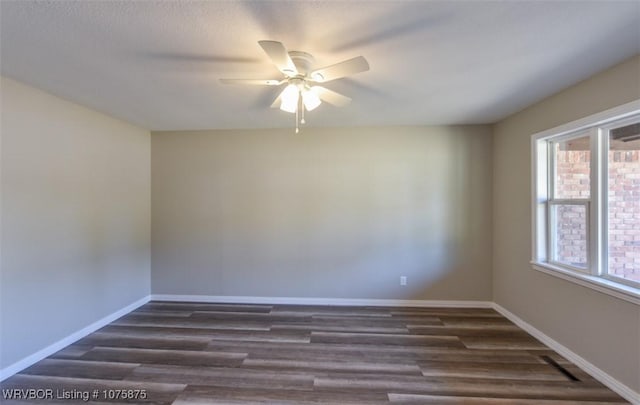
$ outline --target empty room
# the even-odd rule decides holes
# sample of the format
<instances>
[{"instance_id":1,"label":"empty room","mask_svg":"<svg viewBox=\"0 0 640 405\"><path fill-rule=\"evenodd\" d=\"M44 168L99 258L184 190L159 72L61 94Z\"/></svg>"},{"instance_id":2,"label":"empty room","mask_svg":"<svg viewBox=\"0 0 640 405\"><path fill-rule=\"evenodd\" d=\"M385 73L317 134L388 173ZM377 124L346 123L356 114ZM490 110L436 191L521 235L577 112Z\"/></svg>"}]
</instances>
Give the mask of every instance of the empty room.
<instances>
[{"instance_id":1,"label":"empty room","mask_svg":"<svg viewBox=\"0 0 640 405\"><path fill-rule=\"evenodd\" d=\"M574 1L261 0L233 1L159 0L69 1L0 0L0 404L138 403L143 404L640 404L640 0Z\"/></svg>"}]
</instances>

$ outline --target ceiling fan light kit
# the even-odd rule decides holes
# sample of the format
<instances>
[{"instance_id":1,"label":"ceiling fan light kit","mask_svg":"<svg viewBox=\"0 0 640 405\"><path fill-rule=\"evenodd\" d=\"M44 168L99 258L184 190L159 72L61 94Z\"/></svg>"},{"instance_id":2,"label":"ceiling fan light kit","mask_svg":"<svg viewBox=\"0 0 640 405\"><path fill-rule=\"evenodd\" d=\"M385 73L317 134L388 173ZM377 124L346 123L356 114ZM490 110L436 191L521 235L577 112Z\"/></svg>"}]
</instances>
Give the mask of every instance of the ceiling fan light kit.
<instances>
[{"instance_id":1,"label":"ceiling fan light kit","mask_svg":"<svg viewBox=\"0 0 640 405\"><path fill-rule=\"evenodd\" d=\"M360 56L332 65L312 70L316 60L309 53L297 51L287 51L282 42L263 40L258 43L277 68L285 76L282 80L274 79L219 79L224 84L242 84L275 86L286 85L274 102L271 107L278 107L283 111L296 114L296 133L299 133L299 124L305 124L304 112L314 110L324 101L338 107L348 104L351 100L350 98L321 86L315 85L317 83L324 83L369 70L369 65L365 58Z\"/></svg>"}]
</instances>

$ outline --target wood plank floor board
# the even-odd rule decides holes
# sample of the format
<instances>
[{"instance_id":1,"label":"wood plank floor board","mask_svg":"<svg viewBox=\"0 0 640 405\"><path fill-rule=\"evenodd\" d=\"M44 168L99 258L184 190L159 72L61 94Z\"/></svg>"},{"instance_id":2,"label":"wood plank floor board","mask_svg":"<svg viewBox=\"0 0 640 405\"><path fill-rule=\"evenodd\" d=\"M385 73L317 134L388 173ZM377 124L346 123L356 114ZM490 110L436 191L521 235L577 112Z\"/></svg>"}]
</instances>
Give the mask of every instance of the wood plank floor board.
<instances>
[{"instance_id":1,"label":"wood plank floor board","mask_svg":"<svg viewBox=\"0 0 640 405\"><path fill-rule=\"evenodd\" d=\"M445 316L441 316L439 317L445 326L457 326L480 327L490 327L496 325L515 325L506 318L502 317L493 317L487 316L483 317L461 316L447 315Z\"/></svg>"},{"instance_id":2,"label":"wood plank floor board","mask_svg":"<svg viewBox=\"0 0 640 405\"><path fill-rule=\"evenodd\" d=\"M140 363L124 363L100 361L90 361L62 359L47 358L22 371L21 374L49 376L97 379L120 380L132 373L134 369L139 367Z\"/></svg>"},{"instance_id":3,"label":"wood plank floor board","mask_svg":"<svg viewBox=\"0 0 640 405\"><path fill-rule=\"evenodd\" d=\"M188 317L192 315L194 311L180 311L176 310L174 311L166 310L168 311L162 310L155 310L151 309L147 310L139 308L127 315L149 316L158 317L172 316L173 317Z\"/></svg>"},{"instance_id":4,"label":"wood plank floor board","mask_svg":"<svg viewBox=\"0 0 640 405\"><path fill-rule=\"evenodd\" d=\"M416 335L392 334L360 333L320 332L312 331L311 334L311 341L321 343L346 343L375 344L407 346L447 347L464 347L458 336L438 336Z\"/></svg>"},{"instance_id":5,"label":"wood plank floor board","mask_svg":"<svg viewBox=\"0 0 640 405\"><path fill-rule=\"evenodd\" d=\"M92 404L142 403L183 405L210 404L346 405L387 404L540 404L544 405L617 404L626 402L598 381L491 309L483 308L391 308L371 306L270 305L213 303L161 302L154 300L1 383L1 389L51 388L64 390L143 389L149 394L144 401L95 399ZM27 401L21 400L2 401L8 404L61 404L65 401Z\"/></svg>"},{"instance_id":6,"label":"wood plank floor board","mask_svg":"<svg viewBox=\"0 0 640 405\"><path fill-rule=\"evenodd\" d=\"M230 340L250 342L272 342L295 343L309 343L311 338L311 333L307 331L282 330L278 331L268 331L264 332L258 331L253 332L253 331L229 330L224 332L218 332L210 334L212 340L219 340L226 341Z\"/></svg>"},{"instance_id":7,"label":"wood plank floor board","mask_svg":"<svg viewBox=\"0 0 640 405\"><path fill-rule=\"evenodd\" d=\"M447 388L458 385L472 387L485 384L501 388L506 387L524 388L528 390L532 387L539 388L543 386L553 389L563 388L592 390L605 392L615 398L621 399L600 382L594 379L586 381L573 381L562 378L542 380L538 379L510 378L503 376L484 376L467 374L463 376L435 375L431 376L403 375L382 372L374 373L362 372L358 370L340 370L316 374L317 382L321 379L337 380L340 385L346 381L357 380L364 384L381 384L382 388L386 384L391 384L395 381L401 381L407 383L417 383L440 384Z\"/></svg>"},{"instance_id":8,"label":"wood plank floor board","mask_svg":"<svg viewBox=\"0 0 640 405\"><path fill-rule=\"evenodd\" d=\"M418 381L410 380L408 376L400 376L401 378L392 379L387 376L383 378L364 375L348 378L335 375L316 378L314 385L316 389L343 390L388 392L392 391L400 393L414 393L451 396L470 396L496 398L547 399L565 400L569 399L585 401L597 400L606 401L620 400L618 396L605 387L597 386L587 386L570 382L545 381L543 382L537 381L482 379L478 378L470 379L447 377L426 377Z\"/></svg>"},{"instance_id":9,"label":"wood plank floor board","mask_svg":"<svg viewBox=\"0 0 640 405\"><path fill-rule=\"evenodd\" d=\"M307 323L312 321L312 315L301 313L278 314L249 312L248 313L227 311L196 311L191 314L190 318L195 320L214 321L223 321L230 320L236 322L240 321L251 322L276 322Z\"/></svg>"},{"instance_id":10,"label":"wood plank floor board","mask_svg":"<svg viewBox=\"0 0 640 405\"><path fill-rule=\"evenodd\" d=\"M186 302L152 301L139 308L143 310L166 311L166 310L185 311L189 311L193 312L198 311L214 311L218 312L223 311L253 313L270 313L274 307L270 305L250 304L237 304L215 303L194 303Z\"/></svg>"},{"instance_id":11,"label":"wood plank floor board","mask_svg":"<svg viewBox=\"0 0 640 405\"><path fill-rule=\"evenodd\" d=\"M355 350L346 352L337 352L329 350L318 350L311 352L307 352L307 356L302 356L298 353L285 350L248 350L249 353L246 359L276 361L280 360L287 361L298 361L301 359L317 361L357 362L367 363L416 365L416 360L411 356L399 356L392 354L364 352Z\"/></svg>"},{"instance_id":12,"label":"wood plank floor board","mask_svg":"<svg viewBox=\"0 0 640 405\"><path fill-rule=\"evenodd\" d=\"M392 316L388 308L382 307L378 307L364 306L360 307L346 306L334 306L312 305L276 305L271 312L275 315L290 314L307 314L315 316L332 316L349 317L351 316L360 318L363 317L377 317L389 318Z\"/></svg>"},{"instance_id":13,"label":"wood plank floor board","mask_svg":"<svg viewBox=\"0 0 640 405\"><path fill-rule=\"evenodd\" d=\"M162 339L167 337L172 338L208 337L214 332L214 328L195 328L179 327L157 326L123 325L110 324L98 330L101 332L115 334L122 336L136 337L149 337Z\"/></svg>"},{"instance_id":14,"label":"wood plank floor board","mask_svg":"<svg viewBox=\"0 0 640 405\"><path fill-rule=\"evenodd\" d=\"M303 370L328 371L358 371L364 373L380 373L410 375L422 375L420 367L415 364L388 363L369 361L356 361L352 360L340 361L336 360L330 361L322 361L305 359L303 360L281 360L248 358L243 361L243 367L258 368L264 368L274 370L282 369L285 370Z\"/></svg>"},{"instance_id":15,"label":"wood plank floor board","mask_svg":"<svg viewBox=\"0 0 640 405\"><path fill-rule=\"evenodd\" d=\"M371 405L384 404L389 404L387 394L376 392L353 392L336 390L314 391L305 391L297 390L289 391L266 389L227 388L211 387L207 386L189 385L173 405L214 404L255 404L302 405L360 405L367 404Z\"/></svg>"},{"instance_id":16,"label":"wood plank floor board","mask_svg":"<svg viewBox=\"0 0 640 405\"><path fill-rule=\"evenodd\" d=\"M446 361L458 365L468 363L482 363L484 362L510 364L514 363L525 364L540 364L544 362L539 358L515 349L510 353L504 351L485 349L474 349L463 351L435 352L435 351L413 355L417 362L426 361Z\"/></svg>"},{"instance_id":17,"label":"wood plank floor board","mask_svg":"<svg viewBox=\"0 0 640 405\"><path fill-rule=\"evenodd\" d=\"M378 326L343 325L331 325L312 323L293 323L295 324L288 323L276 322L271 325L271 330L275 331L280 330L295 330L323 332L365 333L382 334L409 334L409 330L405 327L386 327L382 325Z\"/></svg>"},{"instance_id":18,"label":"wood plank floor board","mask_svg":"<svg viewBox=\"0 0 640 405\"><path fill-rule=\"evenodd\" d=\"M395 314L391 317L392 321L401 322L405 324L418 324L426 326L444 326L443 317L428 315L399 315ZM494 319L492 318L486 318L489 319Z\"/></svg>"},{"instance_id":19,"label":"wood plank floor board","mask_svg":"<svg viewBox=\"0 0 640 405\"><path fill-rule=\"evenodd\" d=\"M50 356L51 358L70 359L76 359L80 357L90 350L95 346L91 345L84 345L78 342L70 345L62 349Z\"/></svg>"},{"instance_id":20,"label":"wood plank floor board","mask_svg":"<svg viewBox=\"0 0 640 405\"><path fill-rule=\"evenodd\" d=\"M570 381L568 377L549 364L525 364L511 363L475 362L455 363L447 361L422 361L418 363L424 376L440 376L453 377L476 378L488 378L521 379L541 381Z\"/></svg>"},{"instance_id":21,"label":"wood plank floor board","mask_svg":"<svg viewBox=\"0 0 640 405\"><path fill-rule=\"evenodd\" d=\"M345 317L333 314L335 315L311 315L312 321L313 323L321 325L350 325L371 326L375 325L377 326L400 327L398 326L406 327L407 323L399 319L395 319L391 317L355 316L353 315ZM440 325L442 324L438 318L429 317L424 319L424 323L431 323Z\"/></svg>"},{"instance_id":22,"label":"wood plank floor board","mask_svg":"<svg viewBox=\"0 0 640 405\"><path fill-rule=\"evenodd\" d=\"M365 324L378 323L383 325L388 324L405 326L413 320L419 322L423 325L442 325L442 320L436 316L410 316L404 317L392 315L393 316L358 316L354 315L344 316L337 314L332 315L312 315L313 320L317 322L325 321L327 323L333 324L337 323L350 324L348 323L357 324L363 323Z\"/></svg>"},{"instance_id":23,"label":"wood plank floor board","mask_svg":"<svg viewBox=\"0 0 640 405\"><path fill-rule=\"evenodd\" d=\"M210 339L227 340L236 341L273 342L308 343L310 340L310 333L306 331L272 331L245 329L240 329L238 325L233 325L228 329L200 328L176 327L150 326L119 325L111 324L101 329L101 332L118 334L124 336L146 336L158 338L171 337L177 338L206 337Z\"/></svg>"},{"instance_id":24,"label":"wood plank floor board","mask_svg":"<svg viewBox=\"0 0 640 405\"><path fill-rule=\"evenodd\" d=\"M473 349L518 350L534 350L538 349L547 350L546 346L531 336L522 333L518 333L512 336L461 336L459 337L466 348Z\"/></svg>"},{"instance_id":25,"label":"wood plank floor board","mask_svg":"<svg viewBox=\"0 0 640 405\"><path fill-rule=\"evenodd\" d=\"M585 405L585 401L565 400L523 399L488 398L470 397L436 396L438 395L406 394L390 393L389 398L390 402L406 405L425 405L430 404L453 405L551 405ZM587 405L619 405L621 402L616 402L588 401Z\"/></svg>"},{"instance_id":26,"label":"wood plank floor board","mask_svg":"<svg viewBox=\"0 0 640 405\"><path fill-rule=\"evenodd\" d=\"M310 373L290 372L279 370L255 370L247 368L211 367L197 367L169 366L165 365L159 366L142 365L126 378L132 381L144 381L174 383L182 383L194 385L203 385L212 387L255 388L282 390L313 390L314 375Z\"/></svg>"},{"instance_id":27,"label":"wood plank floor board","mask_svg":"<svg viewBox=\"0 0 640 405\"><path fill-rule=\"evenodd\" d=\"M469 327L432 325L428 326L422 325L407 325L408 331L413 335L439 335L465 337L513 337L519 335L524 338L528 338L530 336L514 325L495 325L490 328L482 327Z\"/></svg>"},{"instance_id":28,"label":"wood plank floor board","mask_svg":"<svg viewBox=\"0 0 640 405\"><path fill-rule=\"evenodd\" d=\"M226 318L224 319L205 319L191 316L187 317L179 316L153 316L133 314L129 314L113 322L112 325L129 326L165 327L186 328L194 328L224 330L234 329L245 330L256 330L269 331L271 323L269 319L264 317L259 320L252 319L252 320Z\"/></svg>"},{"instance_id":29,"label":"wood plank floor board","mask_svg":"<svg viewBox=\"0 0 640 405\"><path fill-rule=\"evenodd\" d=\"M319 352L333 351L338 352L352 352L356 351L370 354L374 356L384 354L395 355L400 357L404 356L417 359L458 358L462 361L473 359L480 361L485 358L489 361L495 361L498 357L510 362L520 362L543 363L536 351L512 349L508 350L484 349L476 349L470 350L464 347L443 347L409 346L362 343L334 343L314 342L308 343L271 341L273 342L246 342L231 340L212 340L209 344L207 350L238 351L237 347L244 347L248 350L269 350L284 351L299 352L303 356Z\"/></svg>"},{"instance_id":30,"label":"wood plank floor board","mask_svg":"<svg viewBox=\"0 0 640 405\"><path fill-rule=\"evenodd\" d=\"M156 327L169 327L185 329L205 329L220 330L224 331L233 330L262 331L269 331L271 327L270 323L260 322L236 322L228 321L219 323L215 322L208 324L206 322L194 321L187 319L183 321L168 320L166 323L161 320L155 321L148 320L144 321L134 320L130 318L116 321L112 324L115 326Z\"/></svg>"},{"instance_id":31,"label":"wood plank floor board","mask_svg":"<svg viewBox=\"0 0 640 405\"><path fill-rule=\"evenodd\" d=\"M430 316L434 316L438 317L443 316L468 317L476 318L489 317L500 318L503 316L493 309L489 308L463 308L441 307L393 307L387 309L391 315L407 315Z\"/></svg>"},{"instance_id":32,"label":"wood plank floor board","mask_svg":"<svg viewBox=\"0 0 640 405\"><path fill-rule=\"evenodd\" d=\"M112 347L137 348L149 349L172 350L204 350L208 345L211 339L206 337L193 337L189 338L173 337L157 337L124 335L116 333L102 332L96 332L78 341L78 344L89 347L86 351L95 346Z\"/></svg>"},{"instance_id":33,"label":"wood plank floor board","mask_svg":"<svg viewBox=\"0 0 640 405\"><path fill-rule=\"evenodd\" d=\"M423 361L432 361L436 360L447 362L451 364L455 367L471 363L494 363L509 364L513 362L518 362L525 365L531 365L535 366L544 363L543 361L531 356L518 357L514 356L501 356L492 358L485 355L477 354L446 354L434 352L430 354L425 353L413 354L409 352L398 352L354 350L342 351L320 350L306 350L298 353L281 349L248 349L249 354L249 358L280 360L297 360L303 358L328 361L334 360L355 361L370 361L394 364L407 362L419 364ZM223 350L232 350L230 348Z\"/></svg>"},{"instance_id":34,"label":"wood plank floor board","mask_svg":"<svg viewBox=\"0 0 640 405\"><path fill-rule=\"evenodd\" d=\"M216 341L210 344L207 350L220 351L232 351L245 350L249 353L247 358L291 360L308 359L329 361L334 360L367 361L376 361L390 363L418 363L422 361L442 361L457 364L490 362L507 364L512 363L537 365L546 363L538 357L525 351L469 350L465 349L410 347L379 345L336 344L314 343L307 344L283 343L267 343Z\"/></svg>"},{"instance_id":35,"label":"wood plank floor board","mask_svg":"<svg viewBox=\"0 0 640 405\"><path fill-rule=\"evenodd\" d=\"M399 320L388 317L344 317L320 315L319 316L313 315L310 323L308 324L318 327L361 327L384 328L389 328L402 329L405 333L407 330L407 323ZM441 325L441 321L437 320L430 324L434 324ZM291 324L287 322L276 322L273 324Z\"/></svg>"},{"instance_id":36,"label":"wood plank floor board","mask_svg":"<svg viewBox=\"0 0 640 405\"><path fill-rule=\"evenodd\" d=\"M80 357L80 359L97 361L152 364L186 365L187 366L239 366L247 355L246 353L189 351L179 350L137 349L130 348L108 347L95 347Z\"/></svg>"}]
</instances>

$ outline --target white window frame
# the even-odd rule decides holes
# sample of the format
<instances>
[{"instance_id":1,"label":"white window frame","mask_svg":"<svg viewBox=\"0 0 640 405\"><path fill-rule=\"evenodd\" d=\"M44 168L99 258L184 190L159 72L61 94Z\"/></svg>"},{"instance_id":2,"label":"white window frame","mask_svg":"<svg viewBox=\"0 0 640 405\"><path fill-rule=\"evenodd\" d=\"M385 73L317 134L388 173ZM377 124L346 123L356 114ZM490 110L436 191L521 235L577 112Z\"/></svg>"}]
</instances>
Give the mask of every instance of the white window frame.
<instances>
[{"instance_id":1,"label":"white window frame","mask_svg":"<svg viewBox=\"0 0 640 405\"><path fill-rule=\"evenodd\" d=\"M532 264L534 269L640 305L640 283L607 275L607 258L608 216L607 211L608 183L608 135L610 130L640 117L640 99L545 131L531 135L532 161ZM590 198L554 199L555 164L550 141L561 141L584 136L590 136L591 159L590 164ZM586 269L551 260L552 241L551 218L552 205L571 204L584 205L587 213L587 240L588 252Z\"/></svg>"}]
</instances>

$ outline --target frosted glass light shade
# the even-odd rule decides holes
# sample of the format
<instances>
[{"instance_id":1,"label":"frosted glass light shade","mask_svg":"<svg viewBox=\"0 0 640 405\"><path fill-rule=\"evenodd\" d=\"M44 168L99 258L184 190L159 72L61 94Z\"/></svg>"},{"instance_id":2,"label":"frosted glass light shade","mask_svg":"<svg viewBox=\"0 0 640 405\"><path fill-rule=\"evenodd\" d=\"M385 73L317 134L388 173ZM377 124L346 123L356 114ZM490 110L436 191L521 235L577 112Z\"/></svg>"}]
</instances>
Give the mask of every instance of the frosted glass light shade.
<instances>
[{"instance_id":1,"label":"frosted glass light shade","mask_svg":"<svg viewBox=\"0 0 640 405\"><path fill-rule=\"evenodd\" d=\"M287 112L294 113L296 112L298 105L299 95L299 91L296 85L290 84L285 88L281 94L281 104L280 109Z\"/></svg>"},{"instance_id":2,"label":"frosted glass light shade","mask_svg":"<svg viewBox=\"0 0 640 405\"><path fill-rule=\"evenodd\" d=\"M317 107L321 104L321 101L319 97L314 91L310 90L307 90L302 93L303 102L305 107L308 111L311 111Z\"/></svg>"}]
</instances>

